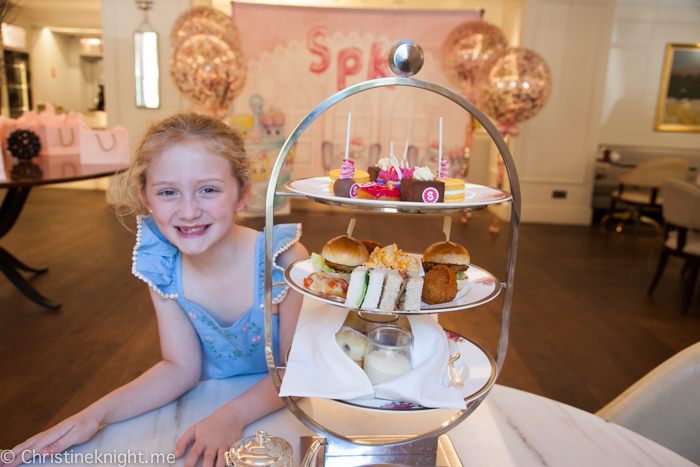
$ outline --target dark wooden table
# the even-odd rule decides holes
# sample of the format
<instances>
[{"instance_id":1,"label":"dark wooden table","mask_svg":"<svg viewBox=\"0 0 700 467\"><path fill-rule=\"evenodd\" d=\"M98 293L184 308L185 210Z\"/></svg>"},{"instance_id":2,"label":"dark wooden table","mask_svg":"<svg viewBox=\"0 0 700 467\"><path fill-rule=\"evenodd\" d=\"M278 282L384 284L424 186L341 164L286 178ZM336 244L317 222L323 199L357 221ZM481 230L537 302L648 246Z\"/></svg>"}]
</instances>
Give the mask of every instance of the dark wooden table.
<instances>
[{"instance_id":1,"label":"dark wooden table","mask_svg":"<svg viewBox=\"0 0 700 467\"><path fill-rule=\"evenodd\" d=\"M123 165L115 164L82 164L78 155L68 156L41 156L31 161L42 170L42 178L32 179L13 180L10 175L11 167L16 163L16 159L5 160L5 178L0 180L0 189L7 189L4 199L0 208L0 239L10 231L20 214L31 189L36 186L56 184L97 178L113 175L126 169ZM20 271L36 273L45 273L49 268L37 268L26 265L0 246L0 271L26 296L35 302L43 306L54 310L59 308L61 304L43 296L21 275Z\"/></svg>"}]
</instances>

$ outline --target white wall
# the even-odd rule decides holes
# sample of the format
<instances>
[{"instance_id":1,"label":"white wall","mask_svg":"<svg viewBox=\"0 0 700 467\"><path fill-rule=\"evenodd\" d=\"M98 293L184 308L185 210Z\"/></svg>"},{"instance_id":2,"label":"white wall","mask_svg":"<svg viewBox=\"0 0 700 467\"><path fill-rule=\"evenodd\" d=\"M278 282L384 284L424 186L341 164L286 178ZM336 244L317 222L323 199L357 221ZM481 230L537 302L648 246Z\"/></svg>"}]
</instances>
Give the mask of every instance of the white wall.
<instances>
[{"instance_id":1,"label":"white wall","mask_svg":"<svg viewBox=\"0 0 700 467\"><path fill-rule=\"evenodd\" d=\"M700 148L700 133L654 131L655 113L662 73L666 43L700 43L700 0L618 0L609 58L600 140L601 144L640 145L680 148Z\"/></svg>"},{"instance_id":2,"label":"white wall","mask_svg":"<svg viewBox=\"0 0 700 467\"><path fill-rule=\"evenodd\" d=\"M607 61L615 4L614 0L528 0L525 6L522 46L540 54L549 65L552 78L552 91L549 101L539 114L521 125L521 135L515 139L511 147L522 189L522 222L590 224L592 212L590 205L593 185L593 168L598 140ZM566 192L566 199L553 198L553 190Z\"/></svg>"},{"instance_id":3,"label":"white wall","mask_svg":"<svg viewBox=\"0 0 700 467\"><path fill-rule=\"evenodd\" d=\"M157 0L149 12L149 22L159 35L160 101L160 109L137 108L135 99L134 52L133 32L138 28L142 20L142 13L136 6L134 2L121 0L102 0L101 6L103 39L103 58L105 81L105 108L107 112L108 129L117 124L126 127L130 134L131 148L135 148L149 121L155 120L187 108L187 102L182 98L169 74L169 60L171 52L169 39L172 26L179 15L190 7L190 0Z\"/></svg>"},{"instance_id":4,"label":"white wall","mask_svg":"<svg viewBox=\"0 0 700 467\"><path fill-rule=\"evenodd\" d=\"M30 70L32 77L32 88L34 105L44 102L50 102L57 106L62 107L66 110L82 110L81 85L81 77L78 39L67 35L53 33L45 28L30 27L28 33L28 46L30 57Z\"/></svg>"}]
</instances>

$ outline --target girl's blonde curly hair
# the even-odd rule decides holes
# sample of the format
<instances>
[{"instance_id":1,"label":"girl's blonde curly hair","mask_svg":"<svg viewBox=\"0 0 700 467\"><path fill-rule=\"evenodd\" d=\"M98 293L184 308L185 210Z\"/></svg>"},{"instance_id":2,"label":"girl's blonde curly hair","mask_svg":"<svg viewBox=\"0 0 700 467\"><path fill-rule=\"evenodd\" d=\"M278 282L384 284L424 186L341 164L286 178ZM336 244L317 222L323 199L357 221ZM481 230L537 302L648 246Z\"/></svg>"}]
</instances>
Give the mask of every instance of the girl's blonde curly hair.
<instances>
[{"instance_id":1,"label":"girl's blonde curly hair","mask_svg":"<svg viewBox=\"0 0 700 467\"><path fill-rule=\"evenodd\" d=\"M217 119L192 112L179 113L156 122L148 129L135 153L128 170L119 175L113 189L113 198L117 214L122 220L131 215L148 213L142 195L146 185L146 173L152 162L168 149L179 144L196 145L210 153L221 156L229 162L232 174L238 183L241 194L248 193L251 185L250 165L245 152L244 141L239 132Z\"/></svg>"}]
</instances>

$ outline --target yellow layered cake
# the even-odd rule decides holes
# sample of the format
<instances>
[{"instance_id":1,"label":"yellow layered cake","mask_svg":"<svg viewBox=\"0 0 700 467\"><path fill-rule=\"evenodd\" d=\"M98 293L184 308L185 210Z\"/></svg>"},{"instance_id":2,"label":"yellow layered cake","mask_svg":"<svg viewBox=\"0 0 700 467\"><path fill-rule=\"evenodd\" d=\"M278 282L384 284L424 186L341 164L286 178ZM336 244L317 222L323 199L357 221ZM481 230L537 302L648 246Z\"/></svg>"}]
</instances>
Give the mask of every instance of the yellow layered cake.
<instances>
[{"instance_id":1,"label":"yellow layered cake","mask_svg":"<svg viewBox=\"0 0 700 467\"><path fill-rule=\"evenodd\" d=\"M448 203L451 202L455 203L458 202L463 202L465 198L465 181L458 179L449 178L447 179L437 179L440 181L444 182L445 185L444 202Z\"/></svg>"}]
</instances>

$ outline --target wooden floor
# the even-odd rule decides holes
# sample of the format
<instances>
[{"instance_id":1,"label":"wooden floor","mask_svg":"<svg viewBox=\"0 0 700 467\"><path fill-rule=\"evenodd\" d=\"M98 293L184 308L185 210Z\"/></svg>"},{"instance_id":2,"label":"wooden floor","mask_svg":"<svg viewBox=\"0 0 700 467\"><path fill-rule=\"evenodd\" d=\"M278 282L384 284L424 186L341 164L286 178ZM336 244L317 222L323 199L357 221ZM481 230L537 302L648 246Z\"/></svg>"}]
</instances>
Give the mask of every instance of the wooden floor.
<instances>
[{"instance_id":1,"label":"wooden floor","mask_svg":"<svg viewBox=\"0 0 700 467\"><path fill-rule=\"evenodd\" d=\"M136 377L160 358L156 321L146 286L130 274L134 235L121 225L107 207L102 192L40 188L33 191L18 223L0 245L32 266L49 266L49 273L29 277L38 290L64 305L58 312L47 311L23 297L4 277L0 277L0 449L8 448L82 408L109 391ZM605 233L597 227L530 225L521 226L508 356L498 383L539 394L589 411L596 411L652 368L682 349L700 340L700 304L695 296L689 316L678 314L682 282L680 262L671 261L652 299L645 295L658 255L659 237L644 229L636 238L630 231L619 234ZM356 236L385 243L396 242L403 250L419 252L442 236L442 218L438 216L379 215L338 209L332 212L295 210L292 215L276 218L276 222L303 222L303 242L310 251L319 251L327 239L345 232L349 217L357 217ZM507 227L498 236L487 232L493 216L485 211L474 213L466 227L455 216L452 235L469 249L473 262L503 279L507 255ZM439 315L442 326L477 340L495 354L502 303L500 299L475 309ZM262 218L248 221L254 228L262 228Z\"/></svg>"}]
</instances>

